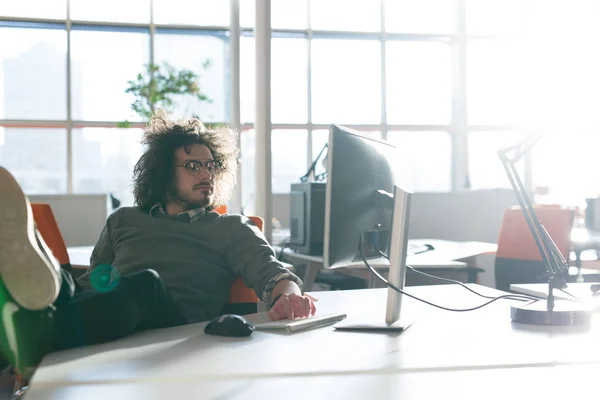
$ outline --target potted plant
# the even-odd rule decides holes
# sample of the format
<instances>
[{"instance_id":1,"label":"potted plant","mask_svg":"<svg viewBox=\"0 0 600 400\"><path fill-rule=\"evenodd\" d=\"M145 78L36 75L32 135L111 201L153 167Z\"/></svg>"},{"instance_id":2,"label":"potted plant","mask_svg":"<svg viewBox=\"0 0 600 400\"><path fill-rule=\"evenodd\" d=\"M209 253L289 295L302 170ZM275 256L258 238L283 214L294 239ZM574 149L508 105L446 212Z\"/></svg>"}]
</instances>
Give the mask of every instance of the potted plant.
<instances>
[{"instance_id":1,"label":"potted plant","mask_svg":"<svg viewBox=\"0 0 600 400\"><path fill-rule=\"evenodd\" d=\"M200 82L200 76L191 70L183 69L178 70L166 62L161 65L150 63L144 66L144 70L138 74L135 80L128 81L128 86L125 92L133 94L135 99L131 106L132 110L145 121L148 121L156 109L161 108L170 113L172 113L178 99L183 99L187 97L195 98L202 102L213 102L201 91ZM123 128L127 128L131 126L131 122L126 121L119 123L119 127ZM206 60L202 66L204 70L210 67L210 60Z\"/></svg>"}]
</instances>

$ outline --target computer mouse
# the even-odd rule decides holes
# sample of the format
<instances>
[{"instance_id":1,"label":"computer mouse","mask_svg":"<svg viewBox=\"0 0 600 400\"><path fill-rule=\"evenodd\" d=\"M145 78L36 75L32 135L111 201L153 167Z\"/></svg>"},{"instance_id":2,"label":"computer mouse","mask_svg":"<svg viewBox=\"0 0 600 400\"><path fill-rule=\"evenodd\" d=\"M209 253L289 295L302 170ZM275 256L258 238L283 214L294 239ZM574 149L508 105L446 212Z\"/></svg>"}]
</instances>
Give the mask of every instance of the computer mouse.
<instances>
[{"instance_id":1,"label":"computer mouse","mask_svg":"<svg viewBox=\"0 0 600 400\"><path fill-rule=\"evenodd\" d=\"M241 316L233 314L226 314L215 318L207 324L204 330L205 333L211 335L225 336L242 337L248 337L255 329L254 325Z\"/></svg>"}]
</instances>

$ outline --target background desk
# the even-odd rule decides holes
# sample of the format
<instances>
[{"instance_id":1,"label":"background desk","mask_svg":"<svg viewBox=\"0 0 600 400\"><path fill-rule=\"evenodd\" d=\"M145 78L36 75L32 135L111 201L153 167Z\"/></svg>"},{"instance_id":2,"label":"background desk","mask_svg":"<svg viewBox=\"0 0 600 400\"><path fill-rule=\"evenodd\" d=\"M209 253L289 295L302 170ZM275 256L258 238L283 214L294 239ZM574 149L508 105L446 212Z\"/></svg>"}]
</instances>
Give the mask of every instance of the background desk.
<instances>
[{"instance_id":1,"label":"background desk","mask_svg":"<svg viewBox=\"0 0 600 400\"><path fill-rule=\"evenodd\" d=\"M477 267L477 256L484 254L495 254L497 247L495 243L475 242L459 242L435 239L416 239L408 241L410 244L419 245L429 244L433 246L434 250L407 257L407 264L424 271L435 273L441 270L460 270L466 272L468 282L476 284L478 273L482 270ZM318 274L323 268L323 256L308 255L295 252L286 247L283 251L283 256L289 262L296 265L301 264L307 264L303 279L305 290L311 290ZM379 281L376 280L365 266L360 267L336 269L336 272L346 274L368 280L370 288L381 287ZM281 246L274 246L278 254L282 251ZM383 274L387 276L387 271L382 269Z\"/></svg>"},{"instance_id":2,"label":"background desk","mask_svg":"<svg viewBox=\"0 0 600 400\"><path fill-rule=\"evenodd\" d=\"M421 270L428 270L432 273L446 269L462 270L466 272L468 282L475 283L477 279L478 270L476 259L477 255L495 253L497 248L496 244L480 242L459 242L431 239L410 240L411 244L419 245L428 244L434 245L434 250L407 257L407 263ZM304 290L311 291L317 275L323 268L323 257L301 254L287 248L283 250L283 255L287 261L295 265L306 264L306 268L303 278ZM80 270L89 268L90 257L94 246L83 246L81 247L71 247L67 248L71 264L75 270ZM377 287L380 283L374 280L366 267L359 268L343 268L339 272L369 280L369 287ZM281 252L281 247L273 246L277 253Z\"/></svg>"},{"instance_id":3,"label":"background desk","mask_svg":"<svg viewBox=\"0 0 600 400\"><path fill-rule=\"evenodd\" d=\"M572 242L572 250L574 254L574 262L576 267L581 271L582 265L582 253L587 250L600 250L600 231L591 230L585 229L577 229L573 229L571 236Z\"/></svg>"},{"instance_id":4,"label":"background desk","mask_svg":"<svg viewBox=\"0 0 600 400\"><path fill-rule=\"evenodd\" d=\"M250 338L211 337L203 334L205 323L145 332L111 343L55 353L47 356L33 378L27 399L159 399L170 398L225 399L271 398L276 399L362 399L366 398L389 399L457 398L468 399L524 398L527 394L548 395L552 398L571 382L577 393L594 393L597 379L585 380L597 374L600 358L597 346L600 328L597 314L590 327L546 328L510 323L510 301L499 301L483 309L467 313L444 312L406 297L404 301L404 315L415 318L414 324L401 335L338 332L329 327L293 334L254 332ZM317 303L320 313L345 312L352 319L384 318L386 289L312 293L321 300ZM410 293L447 306L464 307L480 304L483 300L455 285L408 287ZM496 290L476 285L470 287L487 294L499 294Z\"/></svg>"}]
</instances>

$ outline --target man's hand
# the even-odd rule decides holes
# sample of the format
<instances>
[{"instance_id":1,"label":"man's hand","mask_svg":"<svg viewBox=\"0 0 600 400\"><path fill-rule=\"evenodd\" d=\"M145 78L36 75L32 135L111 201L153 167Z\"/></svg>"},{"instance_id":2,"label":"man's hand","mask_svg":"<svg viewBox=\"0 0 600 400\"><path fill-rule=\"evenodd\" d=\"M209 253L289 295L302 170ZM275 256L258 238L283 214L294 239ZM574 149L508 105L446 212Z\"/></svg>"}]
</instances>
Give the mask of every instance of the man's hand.
<instances>
[{"instance_id":1,"label":"man's hand","mask_svg":"<svg viewBox=\"0 0 600 400\"><path fill-rule=\"evenodd\" d=\"M302 294L291 293L289 294L282 294L273 306L268 313L270 318L274 320L305 318L315 314L316 310L314 302L319 301L311 296L306 294L302 295Z\"/></svg>"}]
</instances>

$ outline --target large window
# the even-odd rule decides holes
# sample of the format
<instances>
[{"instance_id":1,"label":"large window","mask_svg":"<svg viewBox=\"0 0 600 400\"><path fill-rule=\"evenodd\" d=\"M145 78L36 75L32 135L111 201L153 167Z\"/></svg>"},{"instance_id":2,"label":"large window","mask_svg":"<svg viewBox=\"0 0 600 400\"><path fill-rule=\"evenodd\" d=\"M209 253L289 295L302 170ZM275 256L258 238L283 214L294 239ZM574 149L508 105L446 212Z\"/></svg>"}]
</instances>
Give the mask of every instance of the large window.
<instances>
[{"instance_id":1,"label":"large window","mask_svg":"<svg viewBox=\"0 0 600 400\"><path fill-rule=\"evenodd\" d=\"M312 45L312 84L311 89L313 122L323 124L337 123L354 124L381 124L381 47L379 42L374 40L324 39L314 39Z\"/></svg>"},{"instance_id":2,"label":"large window","mask_svg":"<svg viewBox=\"0 0 600 400\"><path fill-rule=\"evenodd\" d=\"M307 99L308 95L307 86L307 40L303 38L287 37L277 37L272 39L272 82L277 83L271 85L272 121L276 123L288 123L306 124L308 120ZM242 91L241 106L241 120L245 123L252 123L255 118L255 48L254 37L248 35L241 38L241 87Z\"/></svg>"},{"instance_id":3,"label":"large window","mask_svg":"<svg viewBox=\"0 0 600 400\"><path fill-rule=\"evenodd\" d=\"M149 60L149 33L137 29L131 30L97 30L92 28L72 29L71 36L71 58L72 120L99 121L139 120L132 113L130 106L134 98L125 92L128 80L133 80Z\"/></svg>"},{"instance_id":4,"label":"large window","mask_svg":"<svg viewBox=\"0 0 600 400\"><path fill-rule=\"evenodd\" d=\"M45 24L34 27L30 25L19 23L10 23L0 27L0 41L1 45L0 56L0 119L25 120L37 119L44 120L64 120L67 116L66 100L67 96L66 69L67 35L60 25L52 24Z\"/></svg>"},{"instance_id":5,"label":"large window","mask_svg":"<svg viewBox=\"0 0 600 400\"><path fill-rule=\"evenodd\" d=\"M100 1L80 0L70 0L70 17L75 20L88 21L105 21L129 23L150 23L150 9L148 0L104 0Z\"/></svg>"},{"instance_id":6,"label":"large window","mask_svg":"<svg viewBox=\"0 0 600 400\"><path fill-rule=\"evenodd\" d=\"M315 30L375 32L380 30L381 24L381 13L380 9L381 5L379 1L365 0L356 0L352 1L342 0L319 0L310 2L310 18L311 28Z\"/></svg>"},{"instance_id":7,"label":"large window","mask_svg":"<svg viewBox=\"0 0 600 400\"><path fill-rule=\"evenodd\" d=\"M201 75L201 90L211 102L192 101L177 105L174 111L175 117L195 115L210 123L227 123L230 115L230 96L229 1L93 0L21 0L0 2L0 165L10 169L27 193L111 193L125 205L132 205L132 172L142 152L140 141L144 121L131 110L133 96L125 92L129 81L135 80L150 61L161 64L166 62L175 67L190 69ZM126 120L133 123L132 128L122 129L118 128Z\"/></svg>"},{"instance_id":8,"label":"large window","mask_svg":"<svg viewBox=\"0 0 600 400\"><path fill-rule=\"evenodd\" d=\"M560 139L543 140L520 169L535 187L548 187L551 195L562 202L580 203L585 196L600 192L600 181L583 162L585 152L598 147L595 137L600 135L600 58L596 56L596 39L600 34L600 2L592 0L271 0L272 41L271 89L273 192L286 194L326 143L329 123L345 125L397 144L406 180L418 191L457 190L469 183L473 189L508 186L496 153L500 146L533 132L551 132ZM143 123L130 109L132 98L124 90L149 61L191 69L201 75L201 88L211 102L188 101L176 106L175 116L197 115L208 123L231 123L233 115L241 115L242 205L254 197L255 148L255 0L239 0L240 48L231 41L230 0L22 0L0 2L0 164L9 165L29 193L107 191L121 197L125 205L131 201L131 168L141 150L138 141ZM240 88L233 88L231 58L236 50L240 57ZM555 159L571 159L562 170L581 179L567 182L558 175ZM124 119L135 122L132 129L116 129ZM31 172L40 165L31 158L43 160L44 168L37 177ZM230 96L240 91L240 111ZM53 148L51 157L41 148Z\"/></svg>"},{"instance_id":9,"label":"large window","mask_svg":"<svg viewBox=\"0 0 600 400\"><path fill-rule=\"evenodd\" d=\"M511 188L510 182L498 155L498 150L504 146L509 144L516 143L524 137L516 132L506 131L473 131L469 133L468 142L469 172L470 183L473 189L482 189ZM517 164L517 171L519 172L521 180L525 180L524 173L524 161Z\"/></svg>"},{"instance_id":10,"label":"large window","mask_svg":"<svg viewBox=\"0 0 600 400\"><path fill-rule=\"evenodd\" d=\"M175 116L180 117L195 115L207 122L222 122L227 121L227 87L229 82L226 31L188 31L168 29L158 29L155 38L155 61L160 64L167 63L177 68L184 68L196 72L201 78L200 90L208 96L211 102L201 102L196 99L188 99L177 105L174 112Z\"/></svg>"},{"instance_id":11,"label":"large window","mask_svg":"<svg viewBox=\"0 0 600 400\"><path fill-rule=\"evenodd\" d=\"M389 131L387 139L397 146L400 155L399 162L402 167L402 182L414 191L451 191L450 179L451 169L451 144L450 135L446 132L424 131Z\"/></svg>"},{"instance_id":12,"label":"large window","mask_svg":"<svg viewBox=\"0 0 600 400\"><path fill-rule=\"evenodd\" d=\"M73 129L74 191L78 193L111 193L124 204L133 204L132 189L132 183L133 167L141 155L142 149L140 145L141 130L135 129L93 128Z\"/></svg>"},{"instance_id":13,"label":"large window","mask_svg":"<svg viewBox=\"0 0 600 400\"><path fill-rule=\"evenodd\" d=\"M29 193L50 194L57 194L66 192L67 186L67 135L65 129L27 128L0 128L0 165L11 171L25 192Z\"/></svg>"},{"instance_id":14,"label":"large window","mask_svg":"<svg viewBox=\"0 0 600 400\"><path fill-rule=\"evenodd\" d=\"M585 206L585 199L600 196L600 168L598 164L598 149L600 149L600 133L597 127L590 128L574 127L568 130L545 131L547 134L532 151L532 176L534 185L547 191L547 202Z\"/></svg>"},{"instance_id":15,"label":"large window","mask_svg":"<svg viewBox=\"0 0 600 400\"><path fill-rule=\"evenodd\" d=\"M387 119L389 123L413 125L430 125L434 124L447 125L451 124L452 98L451 48L447 43L410 41L390 41L386 44L387 100Z\"/></svg>"},{"instance_id":16,"label":"large window","mask_svg":"<svg viewBox=\"0 0 600 400\"><path fill-rule=\"evenodd\" d=\"M385 27L387 32L396 33L444 34L449 36L453 31L453 23L455 4L454 0L415 0L411 1L401 0L385 0Z\"/></svg>"},{"instance_id":17,"label":"large window","mask_svg":"<svg viewBox=\"0 0 600 400\"><path fill-rule=\"evenodd\" d=\"M4 1L0 2L0 16L5 17L41 18L50 19L62 19L66 18L66 4L67 0L24 0L22 1ZM3 41L2 44L7 43Z\"/></svg>"}]
</instances>

